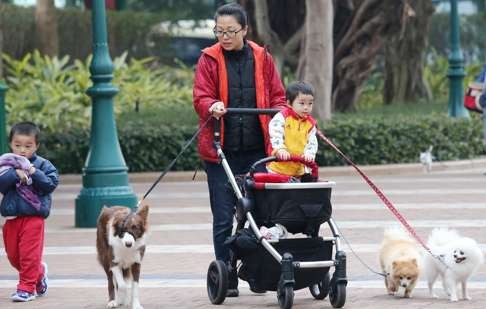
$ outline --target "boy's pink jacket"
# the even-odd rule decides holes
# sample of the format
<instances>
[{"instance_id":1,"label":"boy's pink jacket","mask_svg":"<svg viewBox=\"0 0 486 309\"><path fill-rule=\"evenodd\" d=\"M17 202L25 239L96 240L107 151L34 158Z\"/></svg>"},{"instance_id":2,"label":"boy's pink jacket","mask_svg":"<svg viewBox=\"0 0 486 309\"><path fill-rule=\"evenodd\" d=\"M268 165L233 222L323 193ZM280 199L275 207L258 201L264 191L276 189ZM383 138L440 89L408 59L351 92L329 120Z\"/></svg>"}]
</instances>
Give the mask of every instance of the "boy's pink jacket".
<instances>
[{"instance_id":1,"label":"boy's pink jacket","mask_svg":"<svg viewBox=\"0 0 486 309\"><path fill-rule=\"evenodd\" d=\"M209 109L212 104L217 101L221 101L228 107L228 81L226 67L221 44L217 43L212 46L204 49L196 67L194 82L193 93L194 107L200 118L199 123L201 127L210 116ZM256 102L257 108L281 108L286 105L284 88L274 64L271 55L262 47L251 41L247 41L253 51L255 67L255 74ZM214 126L213 121L210 120L207 126L200 132L198 142L198 149L201 159L213 162L218 162L218 158L213 144L214 136L213 128ZM271 116L265 115L259 115L265 142L265 149L267 149L269 144L268 126ZM224 123L221 119L221 142L223 148L224 146Z\"/></svg>"}]
</instances>

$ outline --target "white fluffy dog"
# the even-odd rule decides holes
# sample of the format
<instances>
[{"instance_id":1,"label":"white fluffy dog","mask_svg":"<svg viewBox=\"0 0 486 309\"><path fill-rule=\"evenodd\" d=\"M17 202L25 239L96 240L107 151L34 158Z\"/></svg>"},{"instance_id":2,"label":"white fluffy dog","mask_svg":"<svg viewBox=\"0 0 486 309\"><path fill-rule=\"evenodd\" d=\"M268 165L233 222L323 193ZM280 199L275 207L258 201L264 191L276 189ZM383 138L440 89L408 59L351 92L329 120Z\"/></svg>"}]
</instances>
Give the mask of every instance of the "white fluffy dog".
<instances>
[{"instance_id":1,"label":"white fluffy dog","mask_svg":"<svg viewBox=\"0 0 486 309\"><path fill-rule=\"evenodd\" d=\"M460 282L462 286L462 298L466 300L471 299L467 292L467 281L470 277L484 262L484 256L476 241L470 238L461 236L454 230L441 228L433 230L430 235L427 244L436 258L432 257L429 253L425 255L425 273L428 283L430 296L435 298L437 297L433 290L433 286L438 276L440 276L442 281L445 292L449 295L451 301L458 301L458 295L457 288Z\"/></svg>"},{"instance_id":2,"label":"white fluffy dog","mask_svg":"<svg viewBox=\"0 0 486 309\"><path fill-rule=\"evenodd\" d=\"M419 158L421 163L422 163L424 170L426 173L430 173L432 169L432 165L435 158L432 154L433 146L430 146L425 152L421 152Z\"/></svg>"}]
</instances>

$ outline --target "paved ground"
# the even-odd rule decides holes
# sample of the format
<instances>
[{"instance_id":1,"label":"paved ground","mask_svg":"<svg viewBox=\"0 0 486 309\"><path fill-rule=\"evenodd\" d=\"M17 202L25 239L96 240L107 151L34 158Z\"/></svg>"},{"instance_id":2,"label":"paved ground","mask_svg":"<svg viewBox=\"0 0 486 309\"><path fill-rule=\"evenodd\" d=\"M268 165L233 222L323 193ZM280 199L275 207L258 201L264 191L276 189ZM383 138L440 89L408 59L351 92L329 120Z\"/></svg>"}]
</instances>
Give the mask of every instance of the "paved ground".
<instances>
[{"instance_id":1,"label":"paved ground","mask_svg":"<svg viewBox=\"0 0 486 309\"><path fill-rule=\"evenodd\" d=\"M148 249L142 268L141 297L144 308L216 308L209 303L205 288L205 273L210 262L213 258L211 239L211 216L209 211L207 189L201 173L195 182L187 181L187 176L193 173L176 173L169 175L169 181L158 185L148 200L151 205L151 230ZM481 245L482 249L486 251L486 175L486 159L472 161L436 164L432 173L424 174L419 165L399 165L364 168L416 229L421 237L426 237L431 228L438 226L452 226L464 234L475 238ZM63 182L54 196L53 214L47 221L45 260L50 266L50 288L48 296L26 304L12 304L8 298L15 287L17 277L0 246L0 308L105 308L107 296L105 279L101 267L97 264L94 245L95 239L95 229L74 229L74 199L80 190L78 175L67 175L60 178ZM350 168L321 169L321 177L336 181L332 199L334 211L333 216L356 253L373 268L378 268L376 252L381 239L384 227L394 224L394 218L367 186ZM449 304L438 284L437 289L440 299L429 298L422 280L411 299L405 299L386 296L381 278L367 270L345 246L348 256L348 269L349 283L345 308L361 308L486 308L486 269L484 265L470 282L472 300ZM269 292L264 295L251 294L245 282L240 282L241 297L226 300L221 308L278 308L275 292ZM329 301L314 301L307 289L297 291L293 308L331 308ZM130 174L136 194L144 194L157 174Z\"/></svg>"}]
</instances>

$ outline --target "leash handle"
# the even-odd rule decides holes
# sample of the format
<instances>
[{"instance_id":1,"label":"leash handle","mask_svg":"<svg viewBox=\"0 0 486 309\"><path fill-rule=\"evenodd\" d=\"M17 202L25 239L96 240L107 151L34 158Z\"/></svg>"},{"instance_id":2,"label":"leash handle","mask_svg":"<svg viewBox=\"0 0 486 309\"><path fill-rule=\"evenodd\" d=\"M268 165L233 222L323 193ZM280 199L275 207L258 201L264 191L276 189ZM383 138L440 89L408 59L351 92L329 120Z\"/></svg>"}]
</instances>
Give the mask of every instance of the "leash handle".
<instances>
[{"instance_id":1,"label":"leash handle","mask_svg":"<svg viewBox=\"0 0 486 309\"><path fill-rule=\"evenodd\" d=\"M392 203L385 195L371 180L354 162L350 159L328 138L318 129L317 130L318 136L334 149L342 158L356 170L374 191L392 213L413 237L416 240L431 254L433 255L431 251L422 239L421 239L413 228L393 205Z\"/></svg>"}]
</instances>

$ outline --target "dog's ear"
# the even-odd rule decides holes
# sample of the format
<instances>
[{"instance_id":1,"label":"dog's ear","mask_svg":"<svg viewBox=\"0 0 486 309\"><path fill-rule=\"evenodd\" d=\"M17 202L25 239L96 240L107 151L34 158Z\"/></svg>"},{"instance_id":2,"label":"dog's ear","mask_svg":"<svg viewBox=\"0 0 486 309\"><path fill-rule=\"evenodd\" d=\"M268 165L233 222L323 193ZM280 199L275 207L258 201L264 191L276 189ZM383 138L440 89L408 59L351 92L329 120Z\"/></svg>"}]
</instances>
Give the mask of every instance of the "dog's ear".
<instances>
[{"instance_id":1,"label":"dog's ear","mask_svg":"<svg viewBox=\"0 0 486 309\"><path fill-rule=\"evenodd\" d=\"M144 223L146 223L148 218L149 208L148 204L143 204L137 211L137 215L138 215L143 219Z\"/></svg>"}]
</instances>

